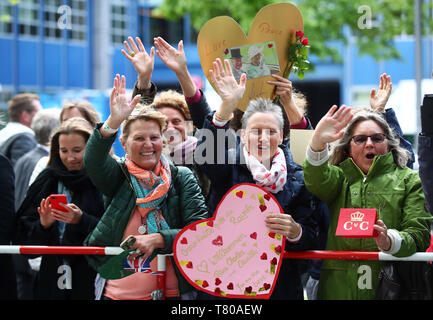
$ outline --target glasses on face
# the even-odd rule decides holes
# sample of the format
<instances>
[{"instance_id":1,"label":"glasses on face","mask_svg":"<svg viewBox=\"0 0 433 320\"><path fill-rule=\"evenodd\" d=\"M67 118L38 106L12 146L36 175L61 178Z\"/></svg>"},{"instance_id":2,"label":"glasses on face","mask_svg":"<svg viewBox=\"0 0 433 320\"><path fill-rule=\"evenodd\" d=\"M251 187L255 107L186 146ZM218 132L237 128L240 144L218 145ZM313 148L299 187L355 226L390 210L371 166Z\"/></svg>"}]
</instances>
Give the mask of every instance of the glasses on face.
<instances>
[{"instance_id":1,"label":"glasses on face","mask_svg":"<svg viewBox=\"0 0 433 320\"><path fill-rule=\"evenodd\" d=\"M374 144L378 144L383 143L386 138L386 135L382 133L376 133L374 134L369 136L367 135L356 135L351 138L355 144L360 145L365 144L369 137L373 143Z\"/></svg>"}]
</instances>

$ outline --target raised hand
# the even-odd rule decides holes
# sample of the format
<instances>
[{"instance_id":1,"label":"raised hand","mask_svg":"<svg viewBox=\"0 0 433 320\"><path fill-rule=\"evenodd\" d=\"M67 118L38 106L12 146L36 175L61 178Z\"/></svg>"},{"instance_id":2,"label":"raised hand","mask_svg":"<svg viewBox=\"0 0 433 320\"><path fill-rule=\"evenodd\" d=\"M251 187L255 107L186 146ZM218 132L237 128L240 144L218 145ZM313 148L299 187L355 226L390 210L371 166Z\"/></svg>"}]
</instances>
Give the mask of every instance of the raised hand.
<instances>
[{"instance_id":1,"label":"raised hand","mask_svg":"<svg viewBox=\"0 0 433 320\"><path fill-rule=\"evenodd\" d=\"M244 93L246 84L246 73L242 74L242 75L238 84L232 73L230 62L227 60L224 61L226 68L225 72L222 64L221 59L217 58L213 63L213 69L209 70L212 82L218 94L222 100L221 106L217 112L219 119L224 120L230 119L232 113L236 108L239 101L242 97Z\"/></svg>"},{"instance_id":2,"label":"raised hand","mask_svg":"<svg viewBox=\"0 0 433 320\"><path fill-rule=\"evenodd\" d=\"M392 90L392 85L391 76L387 76L386 73L385 73L380 76L380 82L378 92L377 90L373 88L370 93L370 104L372 109L377 112L383 113L387 102L391 94Z\"/></svg>"},{"instance_id":3,"label":"raised hand","mask_svg":"<svg viewBox=\"0 0 433 320\"><path fill-rule=\"evenodd\" d=\"M158 38L154 38L154 43L157 50L156 53L160 60L171 70L175 73L183 92L186 97L191 97L195 95L197 89L193 80L191 76L188 71L186 58L183 46L183 41L181 40L178 44L178 49L176 49L169 44L161 37L156 37Z\"/></svg>"},{"instance_id":4,"label":"raised hand","mask_svg":"<svg viewBox=\"0 0 433 320\"><path fill-rule=\"evenodd\" d=\"M126 58L131 62L138 75L138 87L142 89L146 89L150 88L151 84L151 77L154 67L154 62L155 50L153 46L150 50L150 54L148 54L143 45L139 37L136 37L137 45L134 41L132 37L128 37L129 44L127 41L122 42L127 50L127 53L123 48L121 51Z\"/></svg>"},{"instance_id":5,"label":"raised hand","mask_svg":"<svg viewBox=\"0 0 433 320\"><path fill-rule=\"evenodd\" d=\"M124 76L120 77L118 73L114 79L113 88L110 97L110 115L106 122L111 129L117 129L121 124L132 112L140 99L140 95L135 96L133 100L129 102L126 96L126 81Z\"/></svg>"},{"instance_id":6,"label":"raised hand","mask_svg":"<svg viewBox=\"0 0 433 320\"><path fill-rule=\"evenodd\" d=\"M339 108L334 104L327 113L319 122L316 127L312 138L310 142L310 146L313 151L320 151L325 149L327 144L337 140L343 137L345 128L350 121L353 117L350 108L343 105Z\"/></svg>"},{"instance_id":7,"label":"raised hand","mask_svg":"<svg viewBox=\"0 0 433 320\"><path fill-rule=\"evenodd\" d=\"M224 70L221 59L217 58L213 63L213 69L209 70L212 82L214 85L217 92L223 101L227 103L236 103L241 99L243 95L245 90L246 80L246 74L242 75L238 84L236 80L233 75L230 63L227 59L224 63L226 67L226 72Z\"/></svg>"},{"instance_id":8,"label":"raised hand","mask_svg":"<svg viewBox=\"0 0 433 320\"><path fill-rule=\"evenodd\" d=\"M284 108L289 120L290 124L296 124L302 121L303 117L303 111L299 108L297 106L294 100L292 95L293 91L292 82L287 79L276 74L271 75L275 80L266 81L268 84L275 85L275 92L276 96L279 96L279 101Z\"/></svg>"},{"instance_id":9,"label":"raised hand","mask_svg":"<svg viewBox=\"0 0 433 320\"><path fill-rule=\"evenodd\" d=\"M292 82L287 79L276 74L272 74L271 76L276 80L270 80L266 82L272 85L275 85L275 95L280 96L280 100L283 105L289 105L294 103L292 97L292 93L293 89L292 86Z\"/></svg>"},{"instance_id":10,"label":"raised hand","mask_svg":"<svg viewBox=\"0 0 433 320\"><path fill-rule=\"evenodd\" d=\"M183 40L179 41L178 45L178 49L176 49L169 44L161 37L156 37L158 38L154 38L154 43L157 50L156 53L163 63L171 70L177 74L179 74L187 72L187 62L185 54L183 47Z\"/></svg>"}]
</instances>

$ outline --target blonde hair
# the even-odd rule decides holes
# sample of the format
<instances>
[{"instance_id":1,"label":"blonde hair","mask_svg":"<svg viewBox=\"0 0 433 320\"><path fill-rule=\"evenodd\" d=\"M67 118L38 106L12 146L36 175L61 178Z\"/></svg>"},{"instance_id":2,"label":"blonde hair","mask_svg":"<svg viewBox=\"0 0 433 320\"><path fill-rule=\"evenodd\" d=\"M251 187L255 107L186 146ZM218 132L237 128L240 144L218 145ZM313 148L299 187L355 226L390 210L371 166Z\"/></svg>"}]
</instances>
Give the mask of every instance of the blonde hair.
<instances>
[{"instance_id":1,"label":"blonde hair","mask_svg":"<svg viewBox=\"0 0 433 320\"><path fill-rule=\"evenodd\" d=\"M168 107L178 110L183 116L185 120L191 120L190 112L189 111L188 106L183 95L174 90L167 90L157 94L151 106L158 110L159 108Z\"/></svg>"},{"instance_id":2,"label":"blonde hair","mask_svg":"<svg viewBox=\"0 0 433 320\"><path fill-rule=\"evenodd\" d=\"M74 109L75 108L79 110L79 111L88 122L94 127L96 123L100 122L100 118L99 115L94 107L90 102L86 101L70 101L72 102L67 102L63 107L60 114L60 121L62 122L63 115L66 110Z\"/></svg>"},{"instance_id":3,"label":"blonde hair","mask_svg":"<svg viewBox=\"0 0 433 320\"><path fill-rule=\"evenodd\" d=\"M155 121L160 127L161 134L164 129L165 130L167 117L163 114L155 109L151 106L146 106L139 103L134 110L131 115L122 124L122 137L121 135L122 140L126 141L130 133L130 127L132 123L138 120L151 121Z\"/></svg>"}]
</instances>

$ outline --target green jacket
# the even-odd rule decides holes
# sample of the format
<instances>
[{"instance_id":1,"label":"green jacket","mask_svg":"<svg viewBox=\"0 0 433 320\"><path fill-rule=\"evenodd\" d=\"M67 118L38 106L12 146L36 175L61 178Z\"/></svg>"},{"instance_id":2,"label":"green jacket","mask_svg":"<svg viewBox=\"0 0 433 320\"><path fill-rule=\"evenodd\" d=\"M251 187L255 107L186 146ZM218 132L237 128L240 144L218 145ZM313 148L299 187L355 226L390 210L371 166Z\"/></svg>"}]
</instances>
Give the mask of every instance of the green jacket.
<instances>
[{"instance_id":1,"label":"green jacket","mask_svg":"<svg viewBox=\"0 0 433 320\"><path fill-rule=\"evenodd\" d=\"M425 207L425 199L418 173L408 168L401 169L394 162L392 152L375 158L368 174L364 175L350 157L337 166L330 165L326 163L320 166L314 166L305 160L303 165L305 183L307 188L320 199L326 202L330 210L330 223L327 241L327 250L348 251L379 251L374 238L362 239L344 238L335 236L340 208L376 208L378 216L388 228L397 230L402 238L400 250L393 255L400 257L412 255L417 251L415 242L409 233L415 238L421 250L425 251L430 242L430 228L432 217ZM318 299L374 299L381 262L373 261L325 260L322 265L318 293ZM371 270L371 275L367 269L361 266L369 266ZM371 283L367 278L371 276Z\"/></svg>"},{"instance_id":2,"label":"green jacket","mask_svg":"<svg viewBox=\"0 0 433 320\"><path fill-rule=\"evenodd\" d=\"M92 246L119 246L131 215L136 205L136 197L126 167L122 161L118 162L109 155L110 148L116 137L103 138L98 130L102 124L98 124L87 143L84 158L85 167L93 182L107 198L106 205L106 211L94 230L86 239L85 245ZM173 252L172 248L175 237L182 228L194 222L208 217L208 213L204 198L193 174L189 169L170 164L172 183L161 209L163 216L172 229L159 231L165 240L165 248L155 250L154 254L169 254ZM171 261L177 275L180 293L184 293L193 289L181 275L172 257ZM93 255L88 257L89 264L97 270L111 257Z\"/></svg>"}]
</instances>

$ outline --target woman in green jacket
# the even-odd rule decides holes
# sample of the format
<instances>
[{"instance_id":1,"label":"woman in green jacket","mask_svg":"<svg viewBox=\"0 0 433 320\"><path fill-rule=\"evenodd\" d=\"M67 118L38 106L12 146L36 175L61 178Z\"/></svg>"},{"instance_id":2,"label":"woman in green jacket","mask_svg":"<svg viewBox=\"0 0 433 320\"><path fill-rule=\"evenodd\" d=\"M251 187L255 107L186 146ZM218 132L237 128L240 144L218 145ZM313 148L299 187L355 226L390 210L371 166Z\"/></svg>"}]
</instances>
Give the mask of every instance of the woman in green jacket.
<instances>
[{"instance_id":1,"label":"woman in green jacket","mask_svg":"<svg viewBox=\"0 0 433 320\"><path fill-rule=\"evenodd\" d=\"M333 106L318 124L307 149L307 157L303 167L306 186L311 192L327 203L331 213L327 244L327 250L350 251L382 251L400 257L412 255L418 250L425 251L430 242L430 227L432 218L425 208L425 199L418 173L406 167L408 153L399 146L399 142L384 119L374 112L361 111L353 115L350 109L343 105L337 112L337 106ZM373 261L325 260L323 264L319 284L318 299L374 299L381 262ZM373 238L356 239L335 237L340 208L377 208L378 219L374 226L377 236ZM339 140L334 147L331 156L328 155L328 144Z\"/></svg>"},{"instance_id":2,"label":"woman in green jacket","mask_svg":"<svg viewBox=\"0 0 433 320\"><path fill-rule=\"evenodd\" d=\"M95 229L86 240L85 244L93 246L117 246L131 234L135 239L129 248L137 250L125 259L124 264L127 271L138 267L141 271L125 276L127 273L120 270L106 281L103 295L105 299L151 299L153 292L157 291L157 277L151 273L157 270L155 255L172 253L173 240L182 228L195 221L208 218L208 214L204 198L195 178L189 169L182 167L176 167L167 161L161 153L163 144L162 133L166 123L166 117L158 111L148 109L138 104L140 96L136 96L130 104L125 97L125 78L116 75L113 90L110 97L110 115L104 124L98 124L87 145L84 160L87 171L92 180L108 199L106 203L106 211ZM192 288L180 274L172 258L167 266L166 285L166 296L176 298L192 292ZM119 162L112 158L109 153L115 134L123 122L121 142L127 156ZM89 263L99 272L106 270L111 260L107 257L88 256Z\"/></svg>"}]
</instances>

